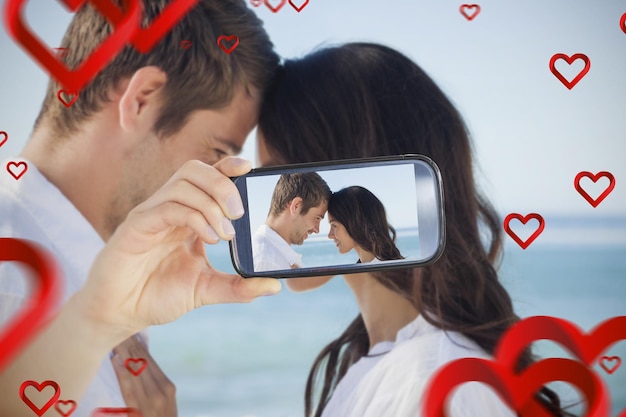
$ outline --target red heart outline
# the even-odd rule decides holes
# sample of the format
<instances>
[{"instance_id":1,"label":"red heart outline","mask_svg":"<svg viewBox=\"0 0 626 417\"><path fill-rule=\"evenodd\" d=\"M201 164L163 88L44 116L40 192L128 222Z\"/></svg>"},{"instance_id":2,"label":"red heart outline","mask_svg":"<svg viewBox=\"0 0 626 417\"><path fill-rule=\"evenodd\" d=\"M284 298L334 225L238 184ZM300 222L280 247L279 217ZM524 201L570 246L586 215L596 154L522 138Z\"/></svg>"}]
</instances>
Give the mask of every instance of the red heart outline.
<instances>
[{"instance_id":1,"label":"red heart outline","mask_svg":"<svg viewBox=\"0 0 626 417\"><path fill-rule=\"evenodd\" d=\"M516 213L509 213L504 220L504 230L521 248L525 250L543 231L545 226L545 222L542 216L536 213L531 213L525 216L521 216L520 214ZM525 241L522 241L519 237L510 227L509 223L513 218L520 220L521 224L525 224L531 219L535 219L539 221L539 226L535 232Z\"/></svg>"},{"instance_id":2,"label":"red heart outline","mask_svg":"<svg viewBox=\"0 0 626 417\"><path fill-rule=\"evenodd\" d=\"M225 53L230 55L236 48L237 47L239 43L239 39L237 36L233 35L230 36L222 35L218 37L217 42L218 45ZM234 42L233 45L228 48L223 45L222 42L224 41L229 42L233 40L234 38Z\"/></svg>"},{"instance_id":3,"label":"red heart outline","mask_svg":"<svg viewBox=\"0 0 626 417\"><path fill-rule=\"evenodd\" d=\"M37 416L41 417L58 399L60 395L60 388L58 384L54 381L47 380L40 384L34 381L25 381L20 385L19 394L22 400ZM52 386L54 388L55 392L48 402L41 407L43 408L38 408L25 394L25 389L30 386L34 387L39 393L48 386Z\"/></svg>"},{"instance_id":4,"label":"red heart outline","mask_svg":"<svg viewBox=\"0 0 626 417\"><path fill-rule=\"evenodd\" d=\"M250 2L253 7L259 7L263 2L263 0L251 0Z\"/></svg>"},{"instance_id":5,"label":"red heart outline","mask_svg":"<svg viewBox=\"0 0 626 417\"><path fill-rule=\"evenodd\" d=\"M55 404L54 408L61 416L66 417L68 417L72 415L75 410L77 406L76 402L72 400L58 400ZM68 405L69 403L70 407L69 410L64 412L60 409L60 405Z\"/></svg>"},{"instance_id":6,"label":"red heart outline","mask_svg":"<svg viewBox=\"0 0 626 417\"><path fill-rule=\"evenodd\" d=\"M121 414L125 414L129 417L142 417L142 413L138 409L132 408L112 408L97 408L92 411L91 417L104 417L108 414L112 414L116 415Z\"/></svg>"},{"instance_id":7,"label":"red heart outline","mask_svg":"<svg viewBox=\"0 0 626 417\"><path fill-rule=\"evenodd\" d=\"M68 69L49 48L45 47L40 38L33 34L23 20L25 4L26 0L6 0L4 14L4 21L7 31L31 56L37 62L60 84L71 91L79 91L97 75L99 71L115 57L139 29L143 3L139 0L123 0L128 11L116 26L115 21L115 16L119 17L122 12L110 0L59 0L67 6L69 10L74 12L87 1L95 5L99 12L113 22L115 29L111 35L105 40L74 70Z\"/></svg>"},{"instance_id":8,"label":"red heart outline","mask_svg":"<svg viewBox=\"0 0 626 417\"><path fill-rule=\"evenodd\" d=\"M590 68L590 59L585 55L581 53L576 53L570 57L562 53L557 53L551 57L549 67L552 73L570 90L587 74ZM566 79L555 67L555 62L560 59L564 59L570 66L576 59L582 59L585 63L585 67L581 71L571 82Z\"/></svg>"},{"instance_id":9,"label":"red heart outline","mask_svg":"<svg viewBox=\"0 0 626 417\"><path fill-rule=\"evenodd\" d=\"M147 366L147 362L146 359L142 358L127 358L124 363L125 363L126 370L127 368L133 375L137 376L140 375ZM135 371L131 365L131 363L141 363L141 364Z\"/></svg>"},{"instance_id":10,"label":"red heart outline","mask_svg":"<svg viewBox=\"0 0 626 417\"><path fill-rule=\"evenodd\" d=\"M74 93L68 92L62 89L57 92L57 98L61 101L63 105L67 108L71 107L78 98L78 93ZM65 101L65 100L62 96L62 94L64 94L72 97L69 102Z\"/></svg>"},{"instance_id":11,"label":"red heart outline","mask_svg":"<svg viewBox=\"0 0 626 417\"><path fill-rule=\"evenodd\" d=\"M305 0L301 6L299 7L292 2L292 0L289 0L289 4L299 13L308 5L309 1L310 0Z\"/></svg>"},{"instance_id":12,"label":"red heart outline","mask_svg":"<svg viewBox=\"0 0 626 417\"><path fill-rule=\"evenodd\" d=\"M557 342L583 361L587 365L592 365L601 353L613 344L621 340L626 340L626 316L617 316L603 322L586 334L571 322L560 318L545 316L533 316L519 321L510 328L501 339L494 352L499 361L512 364L522 352L531 342L539 340L549 340Z\"/></svg>"},{"instance_id":13,"label":"red heart outline","mask_svg":"<svg viewBox=\"0 0 626 417\"><path fill-rule=\"evenodd\" d=\"M513 364L522 352L531 342L539 340L550 340L560 344L581 360L588 366L592 366L599 355L613 344L621 340L626 340L626 316L617 316L602 322L586 334L571 322L559 318L546 316L534 316L522 320L513 325L502 337L494 350L494 354L498 362ZM534 408L532 416L543 416L539 411L544 409L533 402L526 405ZM622 412L618 417L626 417L626 413Z\"/></svg>"},{"instance_id":14,"label":"red heart outline","mask_svg":"<svg viewBox=\"0 0 626 417\"><path fill-rule=\"evenodd\" d=\"M197 4L199 0L175 0L170 2L150 24L147 28L142 28L140 23L131 39L131 43L137 51L144 54L149 52L180 20L186 16L193 7ZM120 10L116 8L112 14L112 22L121 24L125 15Z\"/></svg>"},{"instance_id":15,"label":"red heart outline","mask_svg":"<svg viewBox=\"0 0 626 417\"><path fill-rule=\"evenodd\" d=\"M28 164L24 161L17 162L17 163L13 161L9 161L6 166L6 170L10 173L9 174L13 176L15 180L18 180L27 172L28 168ZM18 167L20 166L24 166L24 169L20 173L16 175L11 169L13 167ZM0 260L4 260L1 257ZM3 340L1 339L0 339L1 342Z\"/></svg>"},{"instance_id":16,"label":"red heart outline","mask_svg":"<svg viewBox=\"0 0 626 417\"><path fill-rule=\"evenodd\" d=\"M269 3L269 0L264 0L265 5L274 13L276 13L284 6L287 1L288 0L281 0L280 4L275 8Z\"/></svg>"},{"instance_id":17,"label":"red heart outline","mask_svg":"<svg viewBox=\"0 0 626 417\"><path fill-rule=\"evenodd\" d=\"M612 356L610 357L606 356L602 356L600 359L599 364L604 370L606 372L610 375L614 373L621 365L622 361L620 357L616 356ZM603 363L606 361L612 362L615 360L618 362L612 367L607 366Z\"/></svg>"},{"instance_id":18,"label":"red heart outline","mask_svg":"<svg viewBox=\"0 0 626 417\"><path fill-rule=\"evenodd\" d=\"M5 138L0 141L0 147L1 147L5 144L8 139L8 135L7 132L3 131L0 131L0 136L2 136Z\"/></svg>"},{"instance_id":19,"label":"red heart outline","mask_svg":"<svg viewBox=\"0 0 626 417\"><path fill-rule=\"evenodd\" d=\"M9 238L0 238L0 261L16 261L27 265L36 273L31 277L34 284L32 287L31 298L27 304L0 332L0 372L8 362L15 355L30 341L46 322L46 318L57 305L61 294L61 285L55 261L50 255L32 242L23 239Z\"/></svg>"},{"instance_id":20,"label":"red heart outline","mask_svg":"<svg viewBox=\"0 0 626 417\"><path fill-rule=\"evenodd\" d=\"M620 22L620 26L622 31L626 34L626 13L624 13L621 17Z\"/></svg>"},{"instance_id":21,"label":"red heart outline","mask_svg":"<svg viewBox=\"0 0 626 417\"><path fill-rule=\"evenodd\" d=\"M492 387L498 394L502 401L518 412L521 417L537 417L546 414L540 412L544 409L537 405L532 409L527 404L536 404L534 400L534 394L548 382L557 381L563 381L573 384L585 395L589 404L587 417L606 417L609 409L609 404L605 388L601 379L582 364L571 359L557 358L546 359L535 363L518 375L514 375L509 368L497 362L475 358L463 358L451 362L437 372L430 381L425 391L423 407L424 415L428 417L446 417L445 405L449 394L454 388L463 383L473 381L482 382Z\"/></svg>"},{"instance_id":22,"label":"red heart outline","mask_svg":"<svg viewBox=\"0 0 626 417\"><path fill-rule=\"evenodd\" d=\"M596 174L586 171L580 171L576 176L574 180L574 187L587 201L590 204L595 208L611 193L615 186L615 178L610 172L606 171L601 171ZM586 177L591 179L595 183L602 177L608 178L610 182L608 187L595 199L594 199L584 190L580 184L581 177Z\"/></svg>"},{"instance_id":23,"label":"red heart outline","mask_svg":"<svg viewBox=\"0 0 626 417\"><path fill-rule=\"evenodd\" d=\"M469 21L473 20L480 12L481 11L481 7L477 4L462 4L459 9L460 13ZM466 13L466 9L475 9L475 11L471 14Z\"/></svg>"}]
</instances>

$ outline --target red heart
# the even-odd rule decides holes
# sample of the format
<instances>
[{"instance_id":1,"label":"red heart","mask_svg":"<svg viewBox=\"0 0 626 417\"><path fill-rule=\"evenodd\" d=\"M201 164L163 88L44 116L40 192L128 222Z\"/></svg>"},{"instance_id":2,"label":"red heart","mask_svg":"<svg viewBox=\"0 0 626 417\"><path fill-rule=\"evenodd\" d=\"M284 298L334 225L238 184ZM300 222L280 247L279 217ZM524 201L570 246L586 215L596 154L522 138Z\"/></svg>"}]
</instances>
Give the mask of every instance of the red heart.
<instances>
[{"instance_id":1,"label":"red heart","mask_svg":"<svg viewBox=\"0 0 626 417\"><path fill-rule=\"evenodd\" d=\"M481 9L479 5L477 4L462 4L460 7L460 12L466 19L470 21L472 20L480 13ZM467 10L475 10L472 12L467 14Z\"/></svg>"},{"instance_id":2,"label":"red heart","mask_svg":"<svg viewBox=\"0 0 626 417\"><path fill-rule=\"evenodd\" d=\"M609 356L602 356L600 359L600 366L609 374L611 374L617 370L621 364L621 358L617 356L607 357ZM605 362L611 362L616 361L615 365L611 366L612 365L605 365Z\"/></svg>"},{"instance_id":3,"label":"red heart","mask_svg":"<svg viewBox=\"0 0 626 417\"><path fill-rule=\"evenodd\" d=\"M2 141L1 139L0 142L0 148L8 139L8 134L4 131L0 131L0 137L3 137Z\"/></svg>"},{"instance_id":4,"label":"red heart","mask_svg":"<svg viewBox=\"0 0 626 417\"><path fill-rule=\"evenodd\" d=\"M263 0L251 0L250 3L251 3L253 7L259 7L263 2Z\"/></svg>"},{"instance_id":5,"label":"red heart","mask_svg":"<svg viewBox=\"0 0 626 417\"><path fill-rule=\"evenodd\" d=\"M563 319L545 316L535 316L521 320L511 327L500 340L494 352L500 362L513 363L526 347L533 341L545 339L560 343L587 365L591 365L601 353L613 344L621 340L626 340L626 316L618 316L602 322L587 334L583 333L576 325Z\"/></svg>"},{"instance_id":6,"label":"red heart","mask_svg":"<svg viewBox=\"0 0 626 417\"><path fill-rule=\"evenodd\" d=\"M69 108L77 100L78 96L78 94L65 91L66 90L59 90L57 94L58 99L63 103L65 107ZM69 102L67 101L61 96L65 95L71 97Z\"/></svg>"},{"instance_id":7,"label":"red heart","mask_svg":"<svg viewBox=\"0 0 626 417\"><path fill-rule=\"evenodd\" d=\"M279 11L285 4L287 0L280 0L280 4L277 5L279 6L274 7L270 4L270 0L264 0L265 5L273 12L275 13Z\"/></svg>"},{"instance_id":8,"label":"red heart","mask_svg":"<svg viewBox=\"0 0 626 417\"><path fill-rule=\"evenodd\" d=\"M621 17L620 22L620 26L623 32L626 33L626 13L624 13Z\"/></svg>"},{"instance_id":9,"label":"red heart","mask_svg":"<svg viewBox=\"0 0 626 417\"><path fill-rule=\"evenodd\" d=\"M577 326L565 320L557 318L544 316L536 316L521 320L514 325L503 335L494 351L494 363L513 369L518 357L533 341L546 339L558 342L589 366L595 361L602 352L615 343L622 340L626 340L626 316L614 317L598 325L587 334L583 333ZM460 372L467 375L455 384L451 386L445 377L436 377L443 379L438 382L434 377L425 395L429 407L438 407L437 402L443 400L441 396L455 386L465 381L481 380L475 370L467 371L462 370L463 365L453 364L467 359L461 359L445 366L437 373L455 374ZM551 416L544 408L534 401L525 403L521 417L544 417ZM592 373L587 367L578 371L574 370L576 362L564 359L573 363L568 365L576 378L580 377L579 373ZM511 389L511 379L502 381ZM578 383L587 381L573 381L569 379L565 382L572 382L581 388ZM551 380L556 380L557 374L550 374ZM498 389L507 402L506 394ZM589 391L583 390L590 401ZM608 411L604 414L598 414L603 417L608 416ZM449 387L447 391L437 385L442 384L443 388ZM622 412L619 416L624 417L626 413ZM430 395L438 397L431 399ZM492 383L493 388L498 388ZM425 414L430 417L433 414Z\"/></svg>"},{"instance_id":10,"label":"red heart","mask_svg":"<svg viewBox=\"0 0 626 417\"><path fill-rule=\"evenodd\" d=\"M611 173L607 171L601 171L594 175L591 172L583 171L576 175L574 182L575 189L595 208L611 193L615 186L615 178ZM584 190L580 184L581 177L587 177L591 179L594 183L598 181L599 178L604 177L608 178L610 182L608 187L595 199L594 199Z\"/></svg>"},{"instance_id":11,"label":"red heart","mask_svg":"<svg viewBox=\"0 0 626 417\"><path fill-rule=\"evenodd\" d=\"M299 13L302 10L308 5L309 1L310 0L305 0L298 8L298 6L294 4L292 0L289 0L289 4Z\"/></svg>"},{"instance_id":12,"label":"red heart","mask_svg":"<svg viewBox=\"0 0 626 417\"><path fill-rule=\"evenodd\" d=\"M530 407L529 404L536 404L535 393L548 382L557 381L563 381L573 384L587 398L587 417L608 417L609 404L605 387L597 375L582 364L573 360L560 358L545 359L534 364L518 375L514 375L510 366L505 366L501 362L475 358L464 358L451 362L437 372L430 381L425 391L423 407L424 415L428 417L443 417L447 415L445 409L446 400L449 394L454 388L463 383L473 381L482 382L492 387L506 404L513 409L522 417L535 417L551 415L540 406Z\"/></svg>"},{"instance_id":13,"label":"red heart","mask_svg":"<svg viewBox=\"0 0 626 417\"><path fill-rule=\"evenodd\" d=\"M590 62L589 58L585 55L580 53L575 54L570 57L561 53L559 53L552 56L550 60L549 67L552 73L570 90L586 75L590 68ZM558 59L564 59L570 66L576 59L581 59L585 62L585 67L581 70L579 74L575 76L573 80L569 81L556 69L555 64Z\"/></svg>"},{"instance_id":14,"label":"red heart","mask_svg":"<svg viewBox=\"0 0 626 417\"><path fill-rule=\"evenodd\" d=\"M133 375L138 376L147 367L147 363L146 359L142 358L127 358L125 361L125 366ZM135 364L139 363L140 365L138 366L134 366L130 363Z\"/></svg>"},{"instance_id":15,"label":"red heart","mask_svg":"<svg viewBox=\"0 0 626 417\"><path fill-rule=\"evenodd\" d=\"M72 400L60 400L56 402L55 407L54 407L57 412L64 417L69 417L75 410L77 406L76 402ZM69 409L66 410L68 411L63 411L60 406L68 406L69 404Z\"/></svg>"},{"instance_id":16,"label":"red heart","mask_svg":"<svg viewBox=\"0 0 626 417\"><path fill-rule=\"evenodd\" d=\"M47 411L58 398L60 395L60 389L57 383L53 381L45 381L40 384L36 382L32 381L26 381L21 384L19 391L20 397L25 404L28 405L35 414L40 417ZM40 409L26 396L25 391L28 386L34 387L37 391L41 392L45 388L49 386L53 387L55 392L49 400Z\"/></svg>"},{"instance_id":17,"label":"red heart","mask_svg":"<svg viewBox=\"0 0 626 417\"><path fill-rule=\"evenodd\" d=\"M32 277L33 282L31 299L21 311L0 333L0 372L8 362L8 361L23 348L26 344L42 327L50 313L57 306L61 293L61 285L54 259L32 242L26 240L13 238L0 238L0 261L15 261L28 265L35 273Z\"/></svg>"},{"instance_id":18,"label":"red heart","mask_svg":"<svg viewBox=\"0 0 626 417\"><path fill-rule=\"evenodd\" d=\"M199 0L173 0L168 5L150 24L146 29L140 26L132 37L131 41L136 50L144 54L149 52L166 34L170 32L175 25L197 4ZM112 22L123 23L124 15L120 9L115 9Z\"/></svg>"},{"instance_id":19,"label":"red heart","mask_svg":"<svg viewBox=\"0 0 626 417\"><path fill-rule=\"evenodd\" d=\"M123 0L127 11L119 21L119 24L115 25L116 17L121 16L121 11L109 0L60 0L67 6L70 11L75 11L87 1L95 5L98 10L116 26L112 34L100 45L74 70L69 70L41 41L22 20L24 14L25 0L7 0L5 4L4 17L7 30L17 43L21 44L34 59L47 70L49 74L63 86L71 91L80 91L88 82L92 80L105 65L113 59L138 30L140 23L142 4L140 0Z\"/></svg>"},{"instance_id":20,"label":"red heart","mask_svg":"<svg viewBox=\"0 0 626 417\"><path fill-rule=\"evenodd\" d=\"M97 408L92 411L91 417L105 417L111 415L120 416L118 415L124 414L128 417L142 417L142 413L138 409L132 408Z\"/></svg>"},{"instance_id":21,"label":"red heart","mask_svg":"<svg viewBox=\"0 0 626 417\"><path fill-rule=\"evenodd\" d=\"M239 40L237 36L233 35L231 36L222 35L218 37L217 42L219 46L225 53L229 54L235 50L239 43ZM229 42L233 41L234 39L234 43L229 47L225 46L223 42Z\"/></svg>"},{"instance_id":22,"label":"red heart","mask_svg":"<svg viewBox=\"0 0 626 417\"><path fill-rule=\"evenodd\" d=\"M521 320L511 327L502 337L493 354L499 362L511 364L515 361L526 347L533 341L545 339L554 341L559 343L580 359L587 365L591 366L601 353L615 343L621 340L626 340L626 316L614 317L601 323L585 335L575 324L559 318L543 316L536 316ZM626 417L626 413L622 412L619 416ZM539 408L533 403L534 407Z\"/></svg>"},{"instance_id":23,"label":"red heart","mask_svg":"<svg viewBox=\"0 0 626 417\"><path fill-rule=\"evenodd\" d=\"M9 173L16 179L14 180L19 180L24 174L27 171L28 167L27 162L23 161L17 163L12 161L11 161L7 163L6 168ZM19 167L23 167L20 171Z\"/></svg>"},{"instance_id":24,"label":"red heart","mask_svg":"<svg viewBox=\"0 0 626 417\"><path fill-rule=\"evenodd\" d=\"M626 316L614 317L599 324L586 335L575 325L565 320L554 317L538 316L527 318L518 322L510 328L500 340L494 352L498 362L512 364L529 344L536 340L546 339L558 342L590 367L601 353L615 343L621 340L626 340ZM535 402L528 407L535 407L535 413L540 408ZM626 417L626 413L621 413L619 417Z\"/></svg>"},{"instance_id":25,"label":"red heart","mask_svg":"<svg viewBox=\"0 0 626 417\"><path fill-rule=\"evenodd\" d=\"M504 221L504 228L507 234L516 241L517 244L525 250L542 232L545 226L545 222L542 216L536 213L531 213L525 216L521 216L520 214L516 213L512 213L507 215ZM520 220L521 224L525 224L531 219L535 219L539 221L539 225L537 229L526 241L522 241L519 237L510 227L509 222L514 218Z\"/></svg>"}]
</instances>

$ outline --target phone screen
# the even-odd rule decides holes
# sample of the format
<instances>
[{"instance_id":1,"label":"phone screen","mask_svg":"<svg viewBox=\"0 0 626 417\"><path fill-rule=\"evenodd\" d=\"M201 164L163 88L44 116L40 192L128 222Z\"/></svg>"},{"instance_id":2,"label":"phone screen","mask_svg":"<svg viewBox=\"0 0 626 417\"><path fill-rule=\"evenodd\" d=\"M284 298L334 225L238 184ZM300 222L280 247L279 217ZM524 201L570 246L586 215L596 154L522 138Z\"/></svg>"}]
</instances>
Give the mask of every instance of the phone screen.
<instances>
[{"instance_id":1,"label":"phone screen","mask_svg":"<svg viewBox=\"0 0 626 417\"><path fill-rule=\"evenodd\" d=\"M258 169L234 180L242 196L246 213L244 217L233 222L237 236L231 243L231 253L234 266L242 276L296 277L347 273L371 270L424 265L435 260L443 248L444 241L441 179L438 168L427 158L417 155L331 162L322 164L306 164ZM327 202L313 201L305 212L301 206L321 185L326 185L332 194Z\"/></svg>"}]
</instances>

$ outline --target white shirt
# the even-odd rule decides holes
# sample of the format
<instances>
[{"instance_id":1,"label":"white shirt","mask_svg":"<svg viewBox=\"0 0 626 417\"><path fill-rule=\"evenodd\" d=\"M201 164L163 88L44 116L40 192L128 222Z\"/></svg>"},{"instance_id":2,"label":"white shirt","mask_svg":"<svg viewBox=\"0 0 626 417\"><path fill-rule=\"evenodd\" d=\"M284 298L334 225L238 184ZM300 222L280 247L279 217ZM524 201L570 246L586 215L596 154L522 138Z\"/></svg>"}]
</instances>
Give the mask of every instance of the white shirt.
<instances>
[{"instance_id":1,"label":"white shirt","mask_svg":"<svg viewBox=\"0 0 626 417\"><path fill-rule=\"evenodd\" d=\"M27 161L28 169L19 180L15 180L5 169L0 171L0 237L13 237L33 240L46 248L54 257L61 273L64 302L82 286L88 276L88 272L96 256L105 244L91 225L62 193L39 172L33 163ZM90 416L93 409L100 407L126 407L111 362L107 357L103 362L97 374L81 400L77 401L77 408L72 415L77 417ZM4 325L17 311L25 300L28 293L28 277L23 274L23 268L12 262L0 262L0 327ZM1 165L3 169L9 161L4 161Z\"/></svg>"},{"instance_id":2,"label":"white shirt","mask_svg":"<svg viewBox=\"0 0 626 417\"><path fill-rule=\"evenodd\" d=\"M291 269L293 265L294 267L302 268L302 255L296 252L279 234L266 224L262 224L257 230L252 237L252 244L254 267L254 272Z\"/></svg>"},{"instance_id":3,"label":"white shirt","mask_svg":"<svg viewBox=\"0 0 626 417\"><path fill-rule=\"evenodd\" d=\"M421 315L399 331L395 343L387 341L376 344L370 351L370 355L389 352L383 355L362 358L353 365L339 383L323 412L322 417L425 417L422 412L424 390L434 372L452 360L465 357L490 358L479 346L458 332L446 332L431 325ZM470 382L459 386L448 399L452 399L448 417L517 417L488 386L475 382Z\"/></svg>"}]
</instances>

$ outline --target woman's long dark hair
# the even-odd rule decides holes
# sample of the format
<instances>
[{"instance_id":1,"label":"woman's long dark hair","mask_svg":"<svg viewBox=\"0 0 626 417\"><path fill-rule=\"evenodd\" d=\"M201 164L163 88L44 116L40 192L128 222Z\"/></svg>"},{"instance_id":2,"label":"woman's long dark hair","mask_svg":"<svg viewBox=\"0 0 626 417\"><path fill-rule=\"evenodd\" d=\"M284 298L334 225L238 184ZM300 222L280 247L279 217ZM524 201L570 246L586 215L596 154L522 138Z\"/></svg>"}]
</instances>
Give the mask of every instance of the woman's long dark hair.
<instances>
[{"instance_id":1,"label":"woman's long dark hair","mask_svg":"<svg viewBox=\"0 0 626 417\"><path fill-rule=\"evenodd\" d=\"M403 258L395 244L396 236L396 231L388 222L384 205L372 192L361 186L351 186L333 193L328 203L328 214L344 226L352 239L363 249L373 254L378 260L395 260Z\"/></svg>"},{"instance_id":2,"label":"woman's long dark hair","mask_svg":"<svg viewBox=\"0 0 626 417\"><path fill-rule=\"evenodd\" d=\"M491 204L478 191L474 181L471 144L465 124L455 107L428 75L417 65L399 52L381 45L362 43L352 43L341 46L323 49L299 59L286 61L265 96L259 127L265 139L265 146L276 163L294 163L415 153L423 154L433 159L440 168L443 180L446 221L446 246L442 257L430 266L374 274L375 278L410 301L428 322L445 330L460 332L491 354L504 332L520 318L514 313L511 298L499 281L495 266L500 260L502 248L501 222ZM305 393L305 416L320 416L336 385L351 365L369 351L369 339L360 314L338 338L323 349L312 366ZM545 386L537 395L542 404L556 416L572 415L562 410L558 396ZM527 368L534 360L529 347L519 358L518 371ZM314 393L317 379L323 373L322 393Z\"/></svg>"}]
</instances>

